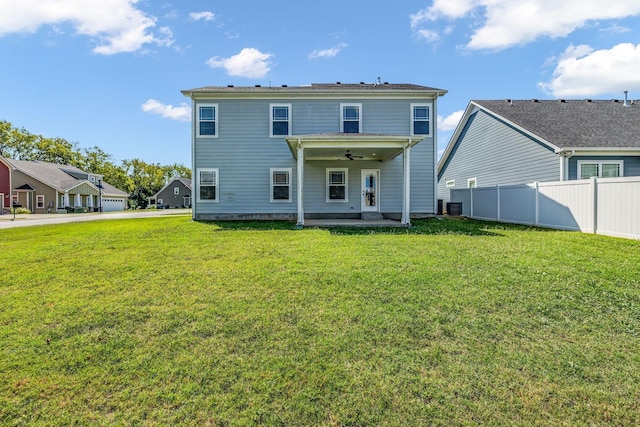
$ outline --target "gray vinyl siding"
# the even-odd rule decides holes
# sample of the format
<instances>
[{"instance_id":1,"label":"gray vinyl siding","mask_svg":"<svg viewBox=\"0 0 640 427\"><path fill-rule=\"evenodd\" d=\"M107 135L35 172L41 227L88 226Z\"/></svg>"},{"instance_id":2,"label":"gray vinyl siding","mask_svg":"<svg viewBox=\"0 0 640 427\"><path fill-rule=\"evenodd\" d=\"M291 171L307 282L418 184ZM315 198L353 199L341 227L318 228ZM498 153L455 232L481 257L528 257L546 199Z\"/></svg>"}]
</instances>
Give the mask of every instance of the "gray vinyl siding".
<instances>
[{"instance_id":1,"label":"gray vinyl siding","mask_svg":"<svg viewBox=\"0 0 640 427\"><path fill-rule=\"evenodd\" d=\"M569 180L575 180L578 176L578 172L577 165L578 161L592 161L596 162L603 161L616 161L623 160L623 174L625 177L632 176L640 176L640 157L636 156L574 156L569 159Z\"/></svg>"},{"instance_id":2,"label":"gray vinyl siding","mask_svg":"<svg viewBox=\"0 0 640 427\"><path fill-rule=\"evenodd\" d=\"M269 103L291 104L291 134L301 135L340 132L340 103L361 103L362 133L410 135L410 105L418 100L372 100L352 98L341 99L266 99L198 100L198 103L214 103L218 105L217 138L194 138L193 189L192 202L196 218L202 215L243 214L274 214L295 215L297 211L297 191L296 162L284 138L269 138ZM402 155L386 162L352 161L305 161L304 194L304 209L307 214L320 213L360 213L361 169L380 169L380 200L382 212L401 213L402 193ZM411 213L434 214L434 174L435 162L432 135L411 149ZM330 168L349 168L348 203L326 203L326 170ZM270 168L291 168L291 203L270 203ZM218 198L217 202L198 202L198 169L218 168ZM431 126L433 136L436 122L432 119ZM433 105L433 100L424 100L425 104Z\"/></svg>"},{"instance_id":3,"label":"gray vinyl siding","mask_svg":"<svg viewBox=\"0 0 640 427\"><path fill-rule=\"evenodd\" d=\"M555 181L560 179L560 166L559 159L552 149L500 120L482 111L478 111L470 116L455 145L438 177L438 197L446 203L450 198L449 190L455 188L467 188L468 179L476 178L478 187L491 186L501 184L514 184L538 181ZM455 180L455 187L446 188L447 180Z\"/></svg>"}]
</instances>

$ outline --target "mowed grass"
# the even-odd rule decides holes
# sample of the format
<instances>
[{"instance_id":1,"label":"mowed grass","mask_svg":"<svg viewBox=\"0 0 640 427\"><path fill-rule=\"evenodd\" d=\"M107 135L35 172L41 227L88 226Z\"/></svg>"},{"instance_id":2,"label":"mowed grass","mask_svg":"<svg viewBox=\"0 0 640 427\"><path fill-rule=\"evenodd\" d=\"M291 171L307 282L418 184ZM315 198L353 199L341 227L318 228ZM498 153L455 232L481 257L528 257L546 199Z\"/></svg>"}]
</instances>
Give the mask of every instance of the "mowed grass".
<instances>
[{"instance_id":1,"label":"mowed grass","mask_svg":"<svg viewBox=\"0 0 640 427\"><path fill-rule=\"evenodd\" d=\"M0 234L0 425L354 425L640 425L640 241L462 220L422 220L410 230L294 230L291 223L194 223L187 217L166 217L149 219L118 220L2 230Z\"/></svg>"}]
</instances>

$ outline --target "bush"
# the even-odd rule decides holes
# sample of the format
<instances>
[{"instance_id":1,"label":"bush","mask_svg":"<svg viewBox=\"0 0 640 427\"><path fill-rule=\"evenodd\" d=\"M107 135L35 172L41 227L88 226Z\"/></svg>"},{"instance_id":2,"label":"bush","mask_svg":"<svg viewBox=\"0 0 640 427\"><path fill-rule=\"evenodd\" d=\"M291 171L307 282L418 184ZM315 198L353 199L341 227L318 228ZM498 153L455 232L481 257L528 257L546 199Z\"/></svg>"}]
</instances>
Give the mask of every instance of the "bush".
<instances>
[{"instance_id":1,"label":"bush","mask_svg":"<svg viewBox=\"0 0 640 427\"><path fill-rule=\"evenodd\" d=\"M22 207L18 208L11 208L11 213L20 214L30 214L32 213L29 209Z\"/></svg>"}]
</instances>

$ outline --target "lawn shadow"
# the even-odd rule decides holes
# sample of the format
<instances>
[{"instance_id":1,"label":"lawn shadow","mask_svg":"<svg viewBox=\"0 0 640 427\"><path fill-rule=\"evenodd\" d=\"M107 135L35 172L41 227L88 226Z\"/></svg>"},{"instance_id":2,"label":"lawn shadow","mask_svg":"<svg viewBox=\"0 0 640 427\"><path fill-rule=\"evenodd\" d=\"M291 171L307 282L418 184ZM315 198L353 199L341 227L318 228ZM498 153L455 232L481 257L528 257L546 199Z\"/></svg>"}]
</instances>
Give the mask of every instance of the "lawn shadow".
<instances>
[{"instance_id":1,"label":"lawn shadow","mask_svg":"<svg viewBox=\"0 0 640 427\"><path fill-rule=\"evenodd\" d=\"M371 235L375 234L396 235L405 235L409 234L420 235L455 235L478 236L502 236L501 231L516 230L555 231L553 230L523 225L474 220L462 217L453 217L437 218L432 218L412 220L412 227L368 227L332 226L305 227L301 230L323 230L335 235ZM216 231L249 230L273 231L278 230L299 230L294 221L202 221L203 224L219 227Z\"/></svg>"}]
</instances>

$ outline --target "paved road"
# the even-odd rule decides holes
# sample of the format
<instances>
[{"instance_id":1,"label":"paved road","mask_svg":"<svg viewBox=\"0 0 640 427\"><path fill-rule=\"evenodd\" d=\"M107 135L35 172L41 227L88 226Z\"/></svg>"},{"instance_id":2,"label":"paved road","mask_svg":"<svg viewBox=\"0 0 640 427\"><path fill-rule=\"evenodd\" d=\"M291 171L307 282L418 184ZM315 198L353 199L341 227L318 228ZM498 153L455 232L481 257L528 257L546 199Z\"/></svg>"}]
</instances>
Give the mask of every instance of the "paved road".
<instances>
[{"instance_id":1,"label":"paved road","mask_svg":"<svg viewBox=\"0 0 640 427\"><path fill-rule=\"evenodd\" d=\"M0 229L9 228L31 226L55 224L92 221L100 220L121 219L142 218L155 217L165 215L191 215L191 209L160 209L158 210L136 210L119 212L101 213L71 214L19 214L15 215L15 221L13 214L8 214L0 215Z\"/></svg>"}]
</instances>

